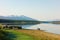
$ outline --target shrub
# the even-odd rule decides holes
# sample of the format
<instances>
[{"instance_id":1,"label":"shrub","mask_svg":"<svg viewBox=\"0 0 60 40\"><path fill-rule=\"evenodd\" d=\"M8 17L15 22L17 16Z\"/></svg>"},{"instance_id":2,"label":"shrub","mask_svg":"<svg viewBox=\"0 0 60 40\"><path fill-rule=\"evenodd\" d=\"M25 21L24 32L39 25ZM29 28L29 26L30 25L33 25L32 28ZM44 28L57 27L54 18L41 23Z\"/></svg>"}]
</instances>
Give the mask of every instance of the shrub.
<instances>
[{"instance_id":1,"label":"shrub","mask_svg":"<svg viewBox=\"0 0 60 40\"><path fill-rule=\"evenodd\" d=\"M0 25L0 29L3 29L3 25L1 23Z\"/></svg>"},{"instance_id":2,"label":"shrub","mask_svg":"<svg viewBox=\"0 0 60 40\"><path fill-rule=\"evenodd\" d=\"M40 28L37 28L37 30L40 30Z\"/></svg>"},{"instance_id":3,"label":"shrub","mask_svg":"<svg viewBox=\"0 0 60 40\"><path fill-rule=\"evenodd\" d=\"M22 29L22 27L17 27L18 29Z\"/></svg>"},{"instance_id":4,"label":"shrub","mask_svg":"<svg viewBox=\"0 0 60 40\"><path fill-rule=\"evenodd\" d=\"M8 36L8 32L1 30L0 31L0 40L8 40L10 39L6 36Z\"/></svg>"}]
</instances>

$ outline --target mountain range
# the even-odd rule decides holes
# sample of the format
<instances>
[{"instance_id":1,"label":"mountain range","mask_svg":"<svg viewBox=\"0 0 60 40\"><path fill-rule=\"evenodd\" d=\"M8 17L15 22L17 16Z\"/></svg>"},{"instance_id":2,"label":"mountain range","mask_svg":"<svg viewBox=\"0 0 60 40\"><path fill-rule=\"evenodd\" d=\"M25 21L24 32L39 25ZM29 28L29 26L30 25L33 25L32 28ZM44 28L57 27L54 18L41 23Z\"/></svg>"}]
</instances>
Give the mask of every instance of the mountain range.
<instances>
[{"instance_id":1,"label":"mountain range","mask_svg":"<svg viewBox=\"0 0 60 40\"><path fill-rule=\"evenodd\" d=\"M19 16L15 16L14 15L10 16L0 16L0 19L5 19L16 20L35 20L36 22L36 19L31 18L23 15Z\"/></svg>"}]
</instances>

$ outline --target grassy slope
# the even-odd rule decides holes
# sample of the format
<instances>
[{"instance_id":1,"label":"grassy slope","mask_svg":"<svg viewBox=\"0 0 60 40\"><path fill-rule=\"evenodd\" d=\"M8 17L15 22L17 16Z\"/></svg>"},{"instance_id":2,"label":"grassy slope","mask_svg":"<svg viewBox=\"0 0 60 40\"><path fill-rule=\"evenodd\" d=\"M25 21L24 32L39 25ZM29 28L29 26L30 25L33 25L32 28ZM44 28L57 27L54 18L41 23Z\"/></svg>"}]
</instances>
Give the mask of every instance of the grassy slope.
<instances>
[{"instance_id":1,"label":"grassy slope","mask_svg":"<svg viewBox=\"0 0 60 40\"><path fill-rule=\"evenodd\" d=\"M11 39L7 36L9 35L7 31L3 30L0 29L0 40L9 40Z\"/></svg>"},{"instance_id":2,"label":"grassy slope","mask_svg":"<svg viewBox=\"0 0 60 40\"><path fill-rule=\"evenodd\" d=\"M41 31L37 30L9 30L9 32L11 32L17 36L14 40L60 40L60 35L53 34Z\"/></svg>"},{"instance_id":3,"label":"grassy slope","mask_svg":"<svg viewBox=\"0 0 60 40\"><path fill-rule=\"evenodd\" d=\"M13 40L36 40L31 35L28 35L20 32L17 32L16 30L7 30L9 32L13 34L14 34L14 35L12 35L11 34L9 36L13 38ZM15 35L15 36L14 35Z\"/></svg>"}]
</instances>

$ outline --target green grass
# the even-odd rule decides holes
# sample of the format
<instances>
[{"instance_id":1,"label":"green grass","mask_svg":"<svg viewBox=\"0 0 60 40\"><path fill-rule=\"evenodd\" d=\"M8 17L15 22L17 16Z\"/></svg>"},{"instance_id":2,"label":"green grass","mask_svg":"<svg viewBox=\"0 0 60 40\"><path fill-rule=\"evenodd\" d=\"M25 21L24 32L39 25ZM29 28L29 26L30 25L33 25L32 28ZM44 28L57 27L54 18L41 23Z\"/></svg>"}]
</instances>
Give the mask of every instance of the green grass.
<instances>
[{"instance_id":1,"label":"green grass","mask_svg":"<svg viewBox=\"0 0 60 40\"><path fill-rule=\"evenodd\" d=\"M12 40L60 40L60 36L55 34L48 33L43 31L37 30L6 30L8 33L9 34L8 37L9 38Z\"/></svg>"},{"instance_id":2,"label":"green grass","mask_svg":"<svg viewBox=\"0 0 60 40\"><path fill-rule=\"evenodd\" d=\"M13 40L35 40L32 36L25 34L24 34L20 32L18 32L14 30L6 30L11 34L9 34L8 38L9 37Z\"/></svg>"}]
</instances>

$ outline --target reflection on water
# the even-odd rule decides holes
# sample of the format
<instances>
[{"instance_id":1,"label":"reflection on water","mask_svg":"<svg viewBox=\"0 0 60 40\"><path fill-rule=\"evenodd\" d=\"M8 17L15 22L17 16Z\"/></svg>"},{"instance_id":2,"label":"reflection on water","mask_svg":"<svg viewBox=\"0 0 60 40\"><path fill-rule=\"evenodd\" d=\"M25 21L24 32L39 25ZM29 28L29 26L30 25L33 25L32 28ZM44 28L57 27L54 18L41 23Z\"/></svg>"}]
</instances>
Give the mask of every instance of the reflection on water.
<instances>
[{"instance_id":1,"label":"reflection on water","mask_svg":"<svg viewBox=\"0 0 60 40\"><path fill-rule=\"evenodd\" d=\"M37 25L25 25L22 27L29 29L35 29L40 28L41 30L45 30L45 31L53 33L60 34L60 25L52 24L39 24Z\"/></svg>"}]
</instances>

